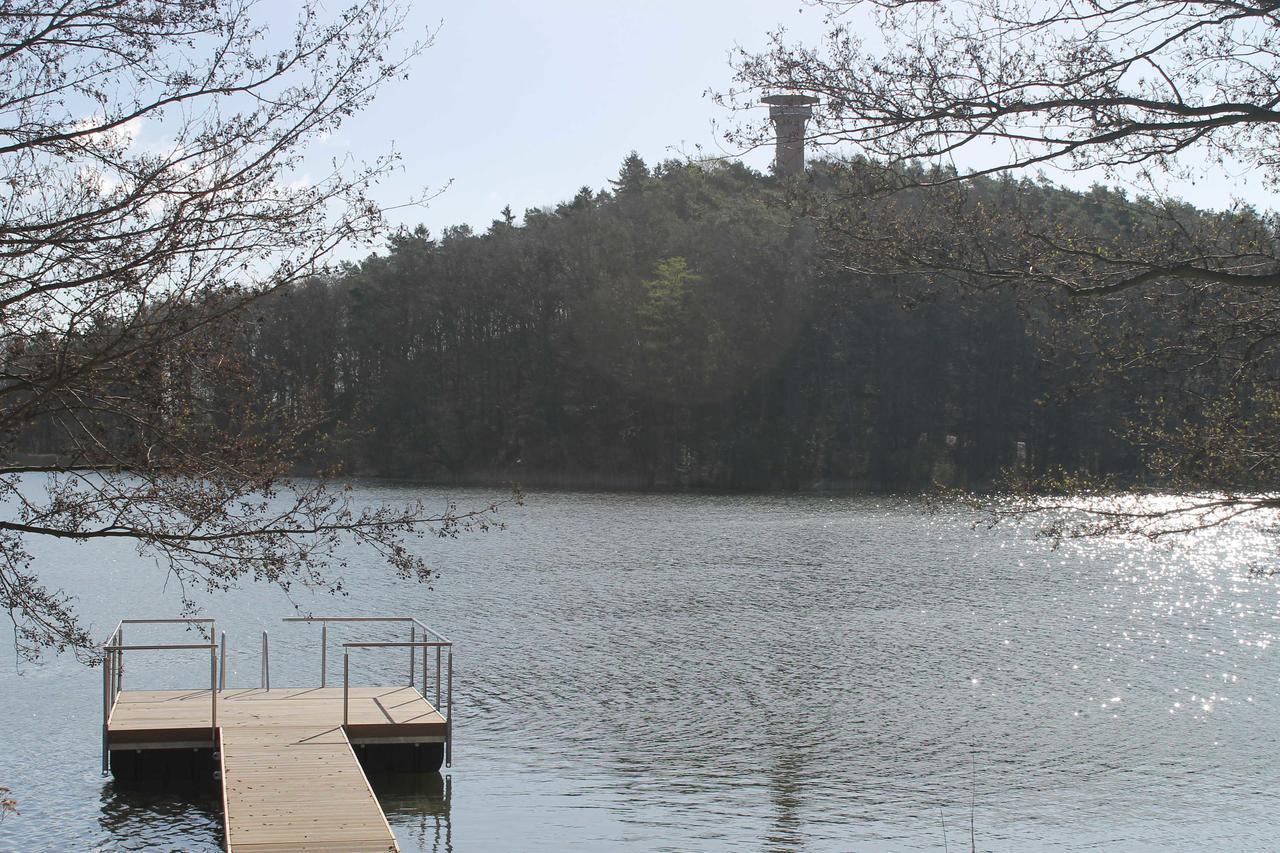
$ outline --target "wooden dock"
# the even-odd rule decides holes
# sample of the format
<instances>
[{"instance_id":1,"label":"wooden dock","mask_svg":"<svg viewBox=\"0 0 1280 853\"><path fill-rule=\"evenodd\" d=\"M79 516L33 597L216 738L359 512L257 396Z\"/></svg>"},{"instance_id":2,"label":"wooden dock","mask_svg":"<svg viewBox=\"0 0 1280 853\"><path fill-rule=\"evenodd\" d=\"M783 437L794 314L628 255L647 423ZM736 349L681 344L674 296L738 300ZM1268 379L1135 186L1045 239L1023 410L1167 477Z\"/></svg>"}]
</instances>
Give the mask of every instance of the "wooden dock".
<instances>
[{"instance_id":1,"label":"wooden dock","mask_svg":"<svg viewBox=\"0 0 1280 853\"><path fill-rule=\"evenodd\" d=\"M211 776L216 766L221 783L227 853L277 853L281 851L398 851L397 843L362 767L355 748L411 757L407 765L437 770L451 742L450 720L414 687L350 687L345 670L343 687L220 689L214 662L210 688L181 690L123 690L121 658L124 650L142 648L217 649L213 643L160 646L125 646L119 629L107 646L104 675L104 769L136 774L147 756L204 754L204 770ZM408 643L347 643L345 648L398 647L423 648L423 680L425 684L428 641L416 641ZM264 644L264 683L269 682ZM451 706L451 676L447 681Z\"/></svg>"}]
</instances>

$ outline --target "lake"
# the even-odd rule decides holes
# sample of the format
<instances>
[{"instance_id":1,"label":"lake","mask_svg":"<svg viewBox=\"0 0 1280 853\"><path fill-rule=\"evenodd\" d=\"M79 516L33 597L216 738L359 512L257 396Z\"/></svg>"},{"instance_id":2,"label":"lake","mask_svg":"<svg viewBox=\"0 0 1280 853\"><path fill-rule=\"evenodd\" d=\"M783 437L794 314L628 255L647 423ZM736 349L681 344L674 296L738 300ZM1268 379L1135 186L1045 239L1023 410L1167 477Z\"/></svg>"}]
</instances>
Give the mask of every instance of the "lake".
<instances>
[{"instance_id":1,"label":"lake","mask_svg":"<svg viewBox=\"0 0 1280 853\"><path fill-rule=\"evenodd\" d=\"M1249 574L1251 565L1273 566L1275 543L1257 526L1239 524L1200 535L1176 547L1114 540L1068 542L1056 550L1021 526L973 527L973 512L959 507L928 513L910 501L853 497L535 493L506 514L508 530L423 543L441 573L431 589L396 580L383 565L356 555L344 575L351 595L337 601L295 590L292 601L317 614L417 616L456 642L456 762L442 777L383 776L373 782L405 851L862 851L969 850L971 825L978 850L1275 850L1280 743L1280 580ZM101 673L65 658L20 665L8 643L0 652L0 783L14 789L22 814L0 822L0 850L219 850L222 822L216 798L181 792L123 790L100 775ZM37 543L38 567L78 596L81 613L104 638L121 616L166 617L180 608L173 582L124 544ZM260 632L270 631L273 687L318 682L317 627L280 623L294 607L281 591L249 585L206 604L231 642L228 686L257 685ZM169 652L125 658L129 688L207 686L207 658ZM499 493L364 483L361 500L454 500L465 509ZM406 666L374 657L352 675L369 683L403 678ZM372 632L335 628L329 646ZM341 655L330 654L330 683L341 676Z\"/></svg>"}]
</instances>

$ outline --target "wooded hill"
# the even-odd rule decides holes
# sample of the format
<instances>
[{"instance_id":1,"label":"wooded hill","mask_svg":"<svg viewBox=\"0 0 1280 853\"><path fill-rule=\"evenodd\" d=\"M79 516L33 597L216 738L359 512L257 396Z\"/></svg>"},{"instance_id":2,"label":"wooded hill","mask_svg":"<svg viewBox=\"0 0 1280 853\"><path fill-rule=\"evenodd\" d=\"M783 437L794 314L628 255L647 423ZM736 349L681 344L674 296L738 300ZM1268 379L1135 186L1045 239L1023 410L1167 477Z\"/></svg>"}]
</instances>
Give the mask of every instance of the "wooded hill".
<instances>
[{"instance_id":1,"label":"wooded hill","mask_svg":"<svg viewBox=\"0 0 1280 853\"><path fill-rule=\"evenodd\" d=\"M255 307L246 343L273 403L305 400L325 413L326 441L311 463L341 461L350 472L438 481L633 488L790 489L915 489L936 482L980 488L1011 467L1036 472L1058 469L1138 475L1141 458L1122 436L1137 410L1136 378L1100 377L1093 368L1091 335L1050 300L1005 287L986 291L931 278L858 274L823 256L812 226L776 181L737 164L665 163L652 170L632 154L608 191L583 190L555 208L528 209L519 225L508 209L481 235L463 225L435 237L421 228L394 236L386 251L327 279L296 287ZM1102 189L1080 194L1037 184L1004 182L1022 194L1040 194L1062 215L1108 227L1120 196ZM809 182L835 181L819 164Z\"/></svg>"}]
</instances>

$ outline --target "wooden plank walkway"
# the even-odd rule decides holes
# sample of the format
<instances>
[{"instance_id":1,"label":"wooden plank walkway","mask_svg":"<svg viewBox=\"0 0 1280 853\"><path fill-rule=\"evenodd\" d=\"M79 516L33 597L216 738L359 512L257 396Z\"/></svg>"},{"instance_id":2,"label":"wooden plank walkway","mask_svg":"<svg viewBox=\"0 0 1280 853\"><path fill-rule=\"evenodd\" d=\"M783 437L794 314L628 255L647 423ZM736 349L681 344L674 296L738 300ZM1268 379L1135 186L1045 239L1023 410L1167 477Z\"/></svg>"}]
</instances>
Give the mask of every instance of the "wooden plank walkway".
<instances>
[{"instance_id":1,"label":"wooden plank walkway","mask_svg":"<svg viewBox=\"0 0 1280 853\"><path fill-rule=\"evenodd\" d=\"M351 688L347 727L343 722L343 689L337 688L234 689L218 693L218 721L227 848L232 853L274 853L278 851L398 851L395 839L355 754L351 744L408 743L443 743L447 735L447 720L413 687ZM107 726L108 747L113 750L158 749L212 746L211 697L209 690L121 691L112 707Z\"/></svg>"},{"instance_id":2,"label":"wooden plank walkway","mask_svg":"<svg viewBox=\"0 0 1280 853\"><path fill-rule=\"evenodd\" d=\"M239 726L220 729L227 853L269 853L286 850L379 851L398 851L395 839L342 727L278 726Z\"/></svg>"}]
</instances>

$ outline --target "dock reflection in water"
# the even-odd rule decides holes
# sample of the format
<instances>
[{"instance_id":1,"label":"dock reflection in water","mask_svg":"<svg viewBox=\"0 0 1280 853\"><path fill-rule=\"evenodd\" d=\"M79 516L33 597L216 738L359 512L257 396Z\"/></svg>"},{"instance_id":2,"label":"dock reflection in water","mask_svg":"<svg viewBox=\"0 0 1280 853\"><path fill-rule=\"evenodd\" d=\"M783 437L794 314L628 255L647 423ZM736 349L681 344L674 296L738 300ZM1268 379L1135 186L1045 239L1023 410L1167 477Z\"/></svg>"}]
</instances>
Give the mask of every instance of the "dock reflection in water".
<instances>
[{"instance_id":1,"label":"dock reflection in water","mask_svg":"<svg viewBox=\"0 0 1280 853\"><path fill-rule=\"evenodd\" d=\"M437 773L419 773L388 770L366 772L367 776L389 822L393 825L397 837L403 849L415 849L432 853L454 853L450 814L452 787L452 777Z\"/></svg>"},{"instance_id":2,"label":"dock reflection in water","mask_svg":"<svg viewBox=\"0 0 1280 853\"><path fill-rule=\"evenodd\" d=\"M223 826L218 786L211 780L207 783L188 780L178 781L156 775L133 781L106 780L102 787L99 823L106 840L101 849L129 851L142 850L178 849L195 853L222 850Z\"/></svg>"}]
</instances>

